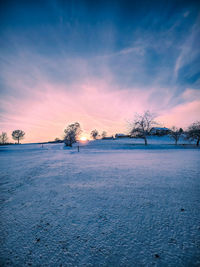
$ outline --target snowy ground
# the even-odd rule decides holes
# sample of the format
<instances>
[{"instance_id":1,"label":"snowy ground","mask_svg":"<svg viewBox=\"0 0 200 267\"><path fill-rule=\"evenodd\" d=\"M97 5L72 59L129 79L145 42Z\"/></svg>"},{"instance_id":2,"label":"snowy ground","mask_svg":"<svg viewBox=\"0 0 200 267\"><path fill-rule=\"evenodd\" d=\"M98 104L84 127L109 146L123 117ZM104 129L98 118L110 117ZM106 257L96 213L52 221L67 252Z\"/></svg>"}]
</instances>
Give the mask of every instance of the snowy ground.
<instances>
[{"instance_id":1,"label":"snowy ground","mask_svg":"<svg viewBox=\"0 0 200 267\"><path fill-rule=\"evenodd\" d=\"M151 140L151 144L147 149L140 145L132 145L133 140L97 141L81 146L79 154L76 147L69 149L63 148L63 144L49 145L18 145L0 147L0 166L1 170L0 179L1 214L0 233L1 239L0 260L1 266L168 266L200 266L200 150L193 147L166 145L167 142Z\"/></svg>"}]
</instances>

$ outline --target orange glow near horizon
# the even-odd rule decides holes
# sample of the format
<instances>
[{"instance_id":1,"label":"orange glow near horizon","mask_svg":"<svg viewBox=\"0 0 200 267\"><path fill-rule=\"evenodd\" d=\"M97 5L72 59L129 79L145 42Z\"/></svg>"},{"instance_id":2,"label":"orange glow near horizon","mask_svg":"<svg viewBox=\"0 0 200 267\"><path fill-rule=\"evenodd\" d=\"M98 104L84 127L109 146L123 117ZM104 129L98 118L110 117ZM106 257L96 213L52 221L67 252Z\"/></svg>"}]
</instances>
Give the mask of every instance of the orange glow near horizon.
<instances>
[{"instance_id":1,"label":"orange glow near horizon","mask_svg":"<svg viewBox=\"0 0 200 267\"><path fill-rule=\"evenodd\" d=\"M87 137L83 136L80 138L80 141L84 142L87 141Z\"/></svg>"},{"instance_id":2,"label":"orange glow near horizon","mask_svg":"<svg viewBox=\"0 0 200 267\"><path fill-rule=\"evenodd\" d=\"M128 133L128 122L132 121L136 112L141 113L148 109L156 114L158 120L163 126L168 127L175 125L182 128L186 127L191 123L199 119L200 111L200 104L199 95L196 95L196 91L187 90L187 94L183 95L185 102L175 106L171 109L167 108L171 96L170 92L166 91L162 101L151 101L152 96L155 92L155 89L145 91L134 88L121 90L108 83L97 80L85 84L79 83L70 87L70 91L66 86L57 86L47 83L42 84L30 93L35 92L34 98L29 97L23 100L15 99L11 102L1 99L0 104L2 108L6 108L8 112L0 123L1 131L7 132L9 137L9 141L12 142L11 134L13 130L18 129L24 130L26 134L22 143L39 142L51 141L57 138L63 139L64 131L68 124L78 121L84 133L80 136L90 140L90 131L97 129L100 135L105 130L109 136L119 133Z\"/></svg>"},{"instance_id":3,"label":"orange glow near horizon","mask_svg":"<svg viewBox=\"0 0 200 267\"><path fill-rule=\"evenodd\" d=\"M12 138L12 132L18 129L24 131L25 135L21 143L33 143L53 141L57 138L63 141L64 131L68 125L78 122L82 130L79 137L86 137L89 141L91 131L96 129L100 137L104 131L110 136L120 133L128 134L136 113L141 114L148 110L155 115L155 121L159 122L159 127L169 127L175 126L185 129L194 122L200 120L200 92L198 63L200 54L198 46L200 18L198 8L191 3L180 5L173 4L168 7L171 13L170 24L165 12L160 17L160 5L149 6L148 21L144 15L141 8L132 1L127 5L126 1L116 0L104 5L104 1L93 1L94 5L87 1L76 5L71 3L76 1L41 1L49 12L45 13L42 6L35 1L13 1L9 5L6 0L1 6L3 12L1 30L0 68L0 133L6 132L10 142L15 142ZM37 12L37 18L32 15Z\"/></svg>"}]
</instances>

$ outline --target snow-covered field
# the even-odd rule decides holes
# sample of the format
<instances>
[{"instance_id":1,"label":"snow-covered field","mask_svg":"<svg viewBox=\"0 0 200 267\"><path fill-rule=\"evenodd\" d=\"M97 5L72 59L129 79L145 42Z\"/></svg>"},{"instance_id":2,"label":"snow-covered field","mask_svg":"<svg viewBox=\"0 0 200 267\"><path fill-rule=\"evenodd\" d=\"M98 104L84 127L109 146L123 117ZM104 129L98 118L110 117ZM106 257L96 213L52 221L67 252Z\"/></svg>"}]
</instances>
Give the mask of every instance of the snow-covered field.
<instances>
[{"instance_id":1,"label":"snow-covered field","mask_svg":"<svg viewBox=\"0 0 200 267\"><path fill-rule=\"evenodd\" d=\"M193 147L167 145L168 141L164 139L151 139L147 149L142 145L132 145L136 140L128 139L126 140L109 140L95 141L81 146L78 154L76 146L72 149L64 148L63 144L51 144L42 146L37 144L29 145L15 145L0 147L0 185L1 211L0 234L1 238L0 260L1 266L127 266L200 266L200 150Z\"/></svg>"}]
</instances>

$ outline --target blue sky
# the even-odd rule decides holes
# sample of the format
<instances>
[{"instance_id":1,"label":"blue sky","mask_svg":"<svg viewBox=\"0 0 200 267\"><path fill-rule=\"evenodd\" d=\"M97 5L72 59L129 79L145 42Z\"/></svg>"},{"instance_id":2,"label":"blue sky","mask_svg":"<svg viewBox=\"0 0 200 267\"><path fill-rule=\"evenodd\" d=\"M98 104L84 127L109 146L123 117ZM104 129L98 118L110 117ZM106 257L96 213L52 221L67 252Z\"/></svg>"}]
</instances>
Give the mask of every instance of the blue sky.
<instances>
[{"instance_id":1,"label":"blue sky","mask_svg":"<svg viewBox=\"0 0 200 267\"><path fill-rule=\"evenodd\" d=\"M176 125L185 127L190 123L198 119L200 114L200 51L199 47L200 39L200 6L197 1L70 1L1 1L0 50L0 130L9 132L17 128L23 128L27 133L27 141L48 140L62 135L63 129L69 122L80 121L86 133L95 128L111 133L126 130L126 121L131 120L136 112L142 112L147 109L156 113L160 122L168 126Z\"/></svg>"}]
</instances>

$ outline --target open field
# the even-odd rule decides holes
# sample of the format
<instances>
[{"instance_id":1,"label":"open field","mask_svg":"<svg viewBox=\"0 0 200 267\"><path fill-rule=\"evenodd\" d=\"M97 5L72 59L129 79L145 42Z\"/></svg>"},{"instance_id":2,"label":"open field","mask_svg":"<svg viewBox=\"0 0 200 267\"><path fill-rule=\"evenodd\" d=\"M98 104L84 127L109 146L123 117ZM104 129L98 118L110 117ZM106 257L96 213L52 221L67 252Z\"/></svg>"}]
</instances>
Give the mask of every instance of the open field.
<instances>
[{"instance_id":1,"label":"open field","mask_svg":"<svg viewBox=\"0 0 200 267\"><path fill-rule=\"evenodd\" d=\"M183 145L175 147L160 139L162 144L155 140L147 149L142 145L133 146L133 140L96 141L80 147L79 154L75 145L73 149L64 148L63 144L39 145L38 144L0 147L0 165L1 169L0 180L1 214L0 232L1 240L0 258L1 266L168 266L200 266L200 150L190 145L185 149Z\"/></svg>"}]
</instances>

